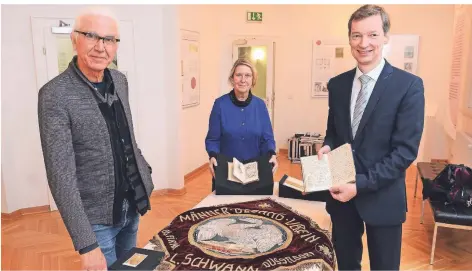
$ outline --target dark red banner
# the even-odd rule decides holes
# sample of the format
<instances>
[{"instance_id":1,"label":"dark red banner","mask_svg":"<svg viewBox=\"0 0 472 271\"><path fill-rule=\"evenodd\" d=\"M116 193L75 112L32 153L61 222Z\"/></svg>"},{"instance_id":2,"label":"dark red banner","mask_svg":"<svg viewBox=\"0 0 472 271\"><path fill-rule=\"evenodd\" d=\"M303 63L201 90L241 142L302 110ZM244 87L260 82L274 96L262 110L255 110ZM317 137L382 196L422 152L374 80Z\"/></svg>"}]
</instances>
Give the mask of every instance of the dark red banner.
<instances>
[{"instance_id":1,"label":"dark red banner","mask_svg":"<svg viewBox=\"0 0 472 271\"><path fill-rule=\"evenodd\" d=\"M269 198L261 200L192 209L179 215L166 227L153 237L151 241L154 245L154 249L164 251L167 257L157 269L176 270L213 270L230 271L243 270L247 271L283 269L292 270L335 270L335 258L333 246L327 231L320 229L316 223L310 219L295 212L288 207Z\"/></svg>"}]
</instances>

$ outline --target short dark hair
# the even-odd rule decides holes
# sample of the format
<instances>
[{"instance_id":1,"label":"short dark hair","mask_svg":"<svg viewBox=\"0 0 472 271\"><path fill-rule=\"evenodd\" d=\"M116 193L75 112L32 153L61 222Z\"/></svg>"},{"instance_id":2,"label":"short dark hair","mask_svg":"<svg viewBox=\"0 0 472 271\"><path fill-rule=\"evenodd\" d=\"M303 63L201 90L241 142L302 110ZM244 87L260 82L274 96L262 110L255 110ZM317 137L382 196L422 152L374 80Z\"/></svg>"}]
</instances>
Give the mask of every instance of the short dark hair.
<instances>
[{"instance_id":1,"label":"short dark hair","mask_svg":"<svg viewBox=\"0 0 472 271\"><path fill-rule=\"evenodd\" d=\"M382 7L375 5L363 5L352 14L349 20L348 25L349 37L351 33L351 26L353 21L356 21L364 19L371 16L380 15L383 24L383 28L384 34L388 33L390 29L390 21L389 16L386 11Z\"/></svg>"}]
</instances>

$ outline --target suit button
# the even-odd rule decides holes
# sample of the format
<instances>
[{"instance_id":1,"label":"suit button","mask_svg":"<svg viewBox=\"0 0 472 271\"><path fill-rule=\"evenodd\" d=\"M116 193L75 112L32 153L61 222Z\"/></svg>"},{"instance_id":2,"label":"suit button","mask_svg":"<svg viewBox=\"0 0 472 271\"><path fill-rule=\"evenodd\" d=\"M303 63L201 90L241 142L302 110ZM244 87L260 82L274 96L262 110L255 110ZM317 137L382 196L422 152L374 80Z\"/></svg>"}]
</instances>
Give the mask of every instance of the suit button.
<instances>
[{"instance_id":1,"label":"suit button","mask_svg":"<svg viewBox=\"0 0 472 271\"><path fill-rule=\"evenodd\" d=\"M244 109L244 108L242 108L241 110L243 113Z\"/></svg>"},{"instance_id":2,"label":"suit button","mask_svg":"<svg viewBox=\"0 0 472 271\"><path fill-rule=\"evenodd\" d=\"M242 137L242 140L244 140L244 137Z\"/></svg>"},{"instance_id":3,"label":"suit button","mask_svg":"<svg viewBox=\"0 0 472 271\"><path fill-rule=\"evenodd\" d=\"M351 150L354 152L352 153L355 153L355 149Z\"/></svg>"},{"instance_id":4,"label":"suit button","mask_svg":"<svg viewBox=\"0 0 472 271\"><path fill-rule=\"evenodd\" d=\"M246 124L243 122L242 125L243 126Z\"/></svg>"}]
</instances>

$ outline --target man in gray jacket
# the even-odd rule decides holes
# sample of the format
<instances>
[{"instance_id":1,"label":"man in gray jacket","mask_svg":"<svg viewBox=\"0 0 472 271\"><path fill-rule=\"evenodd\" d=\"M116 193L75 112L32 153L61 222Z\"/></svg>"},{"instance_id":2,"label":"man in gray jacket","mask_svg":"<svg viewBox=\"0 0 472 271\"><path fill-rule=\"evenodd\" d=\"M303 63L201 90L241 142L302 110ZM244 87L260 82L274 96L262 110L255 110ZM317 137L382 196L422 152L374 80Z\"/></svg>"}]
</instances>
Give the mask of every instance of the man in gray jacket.
<instances>
[{"instance_id":1,"label":"man in gray jacket","mask_svg":"<svg viewBox=\"0 0 472 271\"><path fill-rule=\"evenodd\" d=\"M118 23L112 14L100 9L92 9L84 12L76 18L71 40L77 54L70 63L68 68L41 88L39 92L38 114L41 142L49 185L56 204L76 249L81 255L83 267L88 270L106 269L118 258L135 246L140 215L144 215L150 208L150 195L154 188L151 176L151 168L144 158L136 144L128 96L128 83L126 78L121 72L107 68L115 57L119 41Z\"/></svg>"}]
</instances>

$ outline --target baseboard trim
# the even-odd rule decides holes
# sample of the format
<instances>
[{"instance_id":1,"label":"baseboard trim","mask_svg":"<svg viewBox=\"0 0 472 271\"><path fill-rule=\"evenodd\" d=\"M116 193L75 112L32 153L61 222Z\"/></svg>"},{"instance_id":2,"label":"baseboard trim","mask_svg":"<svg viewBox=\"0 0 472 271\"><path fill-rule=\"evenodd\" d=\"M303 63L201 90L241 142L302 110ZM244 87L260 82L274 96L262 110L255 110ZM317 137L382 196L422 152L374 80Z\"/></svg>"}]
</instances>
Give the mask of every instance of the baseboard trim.
<instances>
[{"instance_id":1,"label":"baseboard trim","mask_svg":"<svg viewBox=\"0 0 472 271\"><path fill-rule=\"evenodd\" d=\"M208 163L206 163L202 165L184 176L184 181L185 185L189 183L190 182L195 179L195 177L202 173L202 172L206 171L208 167Z\"/></svg>"},{"instance_id":2,"label":"baseboard trim","mask_svg":"<svg viewBox=\"0 0 472 271\"><path fill-rule=\"evenodd\" d=\"M13 219L17 219L22 216L27 215L34 214L45 213L50 211L50 206L48 205L43 205L45 206L40 206L24 208L15 211L11 213L1 213L1 218L2 220L6 219L8 220Z\"/></svg>"},{"instance_id":3,"label":"baseboard trim","mask_svg":"<svg viewBox=\"0 0 472 271\"><path fill-rule=\"evenodd\" d=\"M186 188L184 187L180 189L161 189L153 191L151 197L158 196L168 195L169 196L181 196L186 194Z\"/></svg>"},{"instance_id":4,"label":"baseboard trim","mask_svg":"<svg viewBox=\"0 0 472 271\"><path fill-rule=\"evenodd\" d=\"M447 159L434 159L432 158L430 162L433 163L441 163L448 164L449 162L449 160Z\"/></svg>"},{"instance_id":5,"label":"baseboard trim","mask_svg":"<svg viewBox=\"0 0 472 271\"><path fill-rule=\"evenodd\" d=\"M50 207L49 205L45 205L43 206L31 207L27 208L23 208L15 211L11 213L6 213L2 212L1 215L1 219L4 220L9 220L18 219L23 216L28 215L51 212L50 211ZM173 196L181 196L186 194L186 188L184 187L180 189L164 189L156 190L152 192L151 197L158 196L166 195Z\"/></svg>"},{"instance_id":6,"label":"baseboard trim","mask_svg":"<svg viewBox=\"0 0 472 271\"><path fill-rule=\"evenodd\" d=\"M279 149L279 154L287 155L288 153L288 149Z\"/></svg>"},{"instance_id":7,"label":"baseboard trim","mask_svg":"<svg viewBox=\"0 0 472 271\"><path fill-rule=\"evenodd\" d=\"M1 213L1 219L5 219L9 220L12 219L16 219L24 215L34 214L41 213L50 212L50 205L43 205L45 206L30 207L17 210L11 213ZM156 196L168 195L171 196L181 196L186 194L186 188L184 187L180 189L161 189L153 191L151 197ZM195 175L196 177L207 169L207 162L196 169L189 173L184 176L185 185L195 179Z\"/></svg>"}]
</instances>

